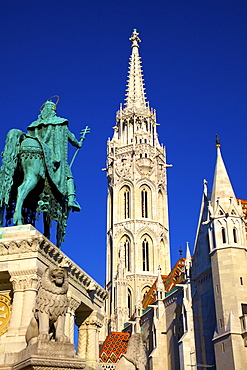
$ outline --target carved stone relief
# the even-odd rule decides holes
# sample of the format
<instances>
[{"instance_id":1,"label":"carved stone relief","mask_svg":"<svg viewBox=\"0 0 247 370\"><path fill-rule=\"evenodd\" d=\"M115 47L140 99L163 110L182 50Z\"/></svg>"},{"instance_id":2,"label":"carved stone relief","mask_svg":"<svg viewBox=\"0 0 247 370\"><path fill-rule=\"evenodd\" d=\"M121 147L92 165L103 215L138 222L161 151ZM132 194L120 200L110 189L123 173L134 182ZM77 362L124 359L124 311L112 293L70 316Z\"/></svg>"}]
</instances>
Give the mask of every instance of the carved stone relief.
<instances>
[{"instance_id":1,"label":"carved stone relief","mask_svg":"<svg viewBox=\"0 0 247 370\"><path fill-rule=\"evenodd\" d=\"M9 296L10 295L0 294L0 336L4 334L7 331L9 324L11 313L12 308L11 301L11 300Z\"/></svg>"}]
</instances>

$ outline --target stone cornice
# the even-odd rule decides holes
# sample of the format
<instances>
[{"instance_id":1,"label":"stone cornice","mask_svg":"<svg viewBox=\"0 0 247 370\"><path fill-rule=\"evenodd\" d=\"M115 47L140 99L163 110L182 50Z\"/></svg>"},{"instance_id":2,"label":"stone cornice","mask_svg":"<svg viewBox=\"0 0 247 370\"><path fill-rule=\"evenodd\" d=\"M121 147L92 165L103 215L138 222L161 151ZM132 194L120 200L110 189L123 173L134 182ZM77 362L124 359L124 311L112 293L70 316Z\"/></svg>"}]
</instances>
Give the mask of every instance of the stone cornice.
<instances>
[{"instance_id":1,"label":"stone cornice","mask_svg":"<svg viewBox=\"0 0 247 370\"><path fill-rule=\"evenodd\" d=\"M25 233L16 234L12 237L7 238L7 230L5 238L1 239L0 246L0 256L6 256L8 260L17 257L21 254L23 259L25 256L28 258L39 255L47 260L53 265L58 266L63 260L67 265L68 277L77 284L75 285L82 287L87 291L89 287L93 284L95 288L94 296L102 302L107 296L107 292L95 281L51 242L34 228L30 225L23 225L23 229ZM28 275L32 274L31 270L24 271L20 271L13 273L17 279L17 276L23 276L26 272ZM27 226L30 226L30 230L32 230L29 234L26 232ZM14 229L21 230L22 226L11 227ZM5 229L11 229L9 228L2 228L1 230L3 235Z\"/></svg>"}]
</instances>

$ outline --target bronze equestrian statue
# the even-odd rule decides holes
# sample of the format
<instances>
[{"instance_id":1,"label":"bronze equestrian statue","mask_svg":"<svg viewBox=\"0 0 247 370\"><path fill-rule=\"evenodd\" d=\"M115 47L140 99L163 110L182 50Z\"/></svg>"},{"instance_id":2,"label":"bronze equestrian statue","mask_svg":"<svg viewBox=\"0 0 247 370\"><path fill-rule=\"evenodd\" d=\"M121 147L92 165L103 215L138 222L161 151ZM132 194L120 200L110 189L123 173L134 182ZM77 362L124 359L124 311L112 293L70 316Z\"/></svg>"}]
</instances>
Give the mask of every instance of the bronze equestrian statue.
<instances>
[{"instance_id":1,"label":"bronze equestrian statue","mask_svg":"<svg viewBox=\"0 0 247 370\"><path fill-rule=\"evenodd\" d=\"M21 225L30 223L34 225L38 213L44 213L44 235L50 239L50 228L52 219L57 221L57 246L60 247L64 237L67 224L67 220L69 211L80 211L80 206L76 200L74 180L72 175L71 168L68 163L68 141L77 148L81 148L86 133L91 132L87 126L81 133L81 139L79 142L73 133L71 133L68 127L68 120L57 116L56 111L57 104L48 99L41 107L38 119L30 124L27 129L27 134L17 129L13 129L8 132L4 150L2 154L2 166L0 170L0 226L3 227L4 221L4 214L6 219L6 225L10 225L13 218L13 225Z\"/></svg>"}]
</instances>

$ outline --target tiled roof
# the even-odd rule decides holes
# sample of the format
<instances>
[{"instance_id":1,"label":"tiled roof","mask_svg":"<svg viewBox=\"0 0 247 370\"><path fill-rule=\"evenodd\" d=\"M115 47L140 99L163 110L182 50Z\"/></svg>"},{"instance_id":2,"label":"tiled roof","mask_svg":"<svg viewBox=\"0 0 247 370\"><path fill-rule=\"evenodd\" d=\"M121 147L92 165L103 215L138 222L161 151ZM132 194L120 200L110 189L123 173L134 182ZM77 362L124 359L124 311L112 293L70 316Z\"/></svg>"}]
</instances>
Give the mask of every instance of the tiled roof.
<instances>
[{"instance_id":1,"label":"tiled roof","mask_svg":"<svg viewBox=\"0 0 247 370\"><path fill-rule=\"evenodd\" d=\"M247 200L241 199L237 199L238 203L240 203L242 207L243 212L245 216L246 217L244 217L247 222L247 201ZM246 223L245 227L246 231L247 234L247 223Z\"/></svg>"},{"instance_id":2,"label":"tiled roof","mask_svg":"<svg viewBox=\"0 0 247 370\"><path fill-rule=\"evenodd\" d=\"M129 333L114 332L109 335L108 335L103 344L103 346L101 350L99 355L101 364L102 363L117 363L122 355L126 353L127 349L127 347L130 335Z\"/></svg>"},{"instance_id":3,"label":"tiled roof","mask_svg":"<svg viewBox=\"0 0 247 370\"><path fill-rule=\"evenodd\" d=\"M170 275L161 275L164 284L165 292L167 293L171 291L175 286L176 284L181 283L184 279L184 270L185 258L180 258L176 263L175 265L169 274ZM152 286L143 299L142 303L144 311L148 306L152 304L156 301L156 290L157 278L156 280Z\"/></svg>"},{"instance_id":4,"label":"tiled roof","mask_svg":"<svg viewBox=\"0 0 247 370\"><path fill-rule=\"evenodd\" d=\"M185 258L180 258L176 263L167 278L164 282L165 290L166 292L170 292L175 286L176 284L181 283L184 279L184 272Z\"/></svg>"}]
</instances>

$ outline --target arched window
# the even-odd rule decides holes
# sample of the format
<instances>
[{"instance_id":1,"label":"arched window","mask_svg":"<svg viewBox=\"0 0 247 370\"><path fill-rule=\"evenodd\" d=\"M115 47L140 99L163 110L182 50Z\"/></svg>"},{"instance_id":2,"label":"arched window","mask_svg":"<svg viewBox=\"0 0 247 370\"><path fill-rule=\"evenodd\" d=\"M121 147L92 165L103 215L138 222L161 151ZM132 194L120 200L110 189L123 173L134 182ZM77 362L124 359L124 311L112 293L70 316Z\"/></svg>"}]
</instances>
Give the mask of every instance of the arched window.
<instances>
[{"instance_id":1,"label":"arched window","mask_svg":"<svg viewBox=\"0 0 247 370\"><path fill-rule=\"evenodd\" d=\"M128 305L128 316L131 317L132 313L132 295L130 290L128 287L128 299L127 297L128 301L127 303Z\"/></svg>"},{"instance_id":2,"label":"arched window","mask_svg":"<svg viewBox=\"0 0 247 370\"><path fill-rule=\"evenodd\" d=\"M125 259L125 266L128 272L129 270L130 272L130 260L131 262L130 253L130 241L128 237L125 237L124 243Z\"/></svg>"},{"instance_id":3,"label":"arched window","mask_svg":"<svg viewBox=\"0 0 247 370\"><path fill-rule=\"evenodd\" d=\"M148 193L146 189L147 188L143 188L141 191L141 203L142 217L144 218L148 218Z\"/></svg>"},{"instance_id":4,"label":"arched window","mask_svg":"<svg viewBox=\"0 0 247 370\"><path fill-rule=\"evenodd\" d=\"M233 231L233 239L234 243L238 243L237 232L237 230L234 226Z\"/></svg>"},{"instance_id":5,"label":"arched window","mask_svg":"<svg viewBox=\"0 0 247 370\"><path fill-rule=\"evenodd\" d=\"M125 219L130 218L130 191L128 187L125 187L124 192L124 217Z\"/></svg>"},{"instance_id":6,"label":"arched window","mask_svg":"<svg viewBox=\"0 0 247 370\"><path fill-rule=\"evenodd\" d=\"M119 198L119 207L121 212L120 213L120 218L123 219L127 219L131 217L131 191L129 186L126 185L121 188Z\"/></svg>"},{"instance_id":7,"label":"arched window","mask_svg":"<svg viewBox=\"0 0 247 370\"><path fill-rule=\"evenodd\" d=\"M144 299L146 295L150 290L150 286L145 286L142 290L141 292L142 300Z\"/></svg>"},{"instance_id":8,"label":"arched window","mask_svg":"<svg viewBox=\"0 0 247 370\"><path fill-rule=\"evenodd\" d=\"M142 257L143 267L143 271L149 271L149 244L147 238L144 238L143 242L142 240Z\"/></svg>"},{"instance_id":9,"label":"arched window","mask_svg":"<svg viewBox=\"0 0 247 370\"><path fill-rule=\"evenodd\" d=\"M223 226L221 230L222 234L222 241L224 245L226 242L226 232L224 227Z\"/></svg>"}]
</instances>

